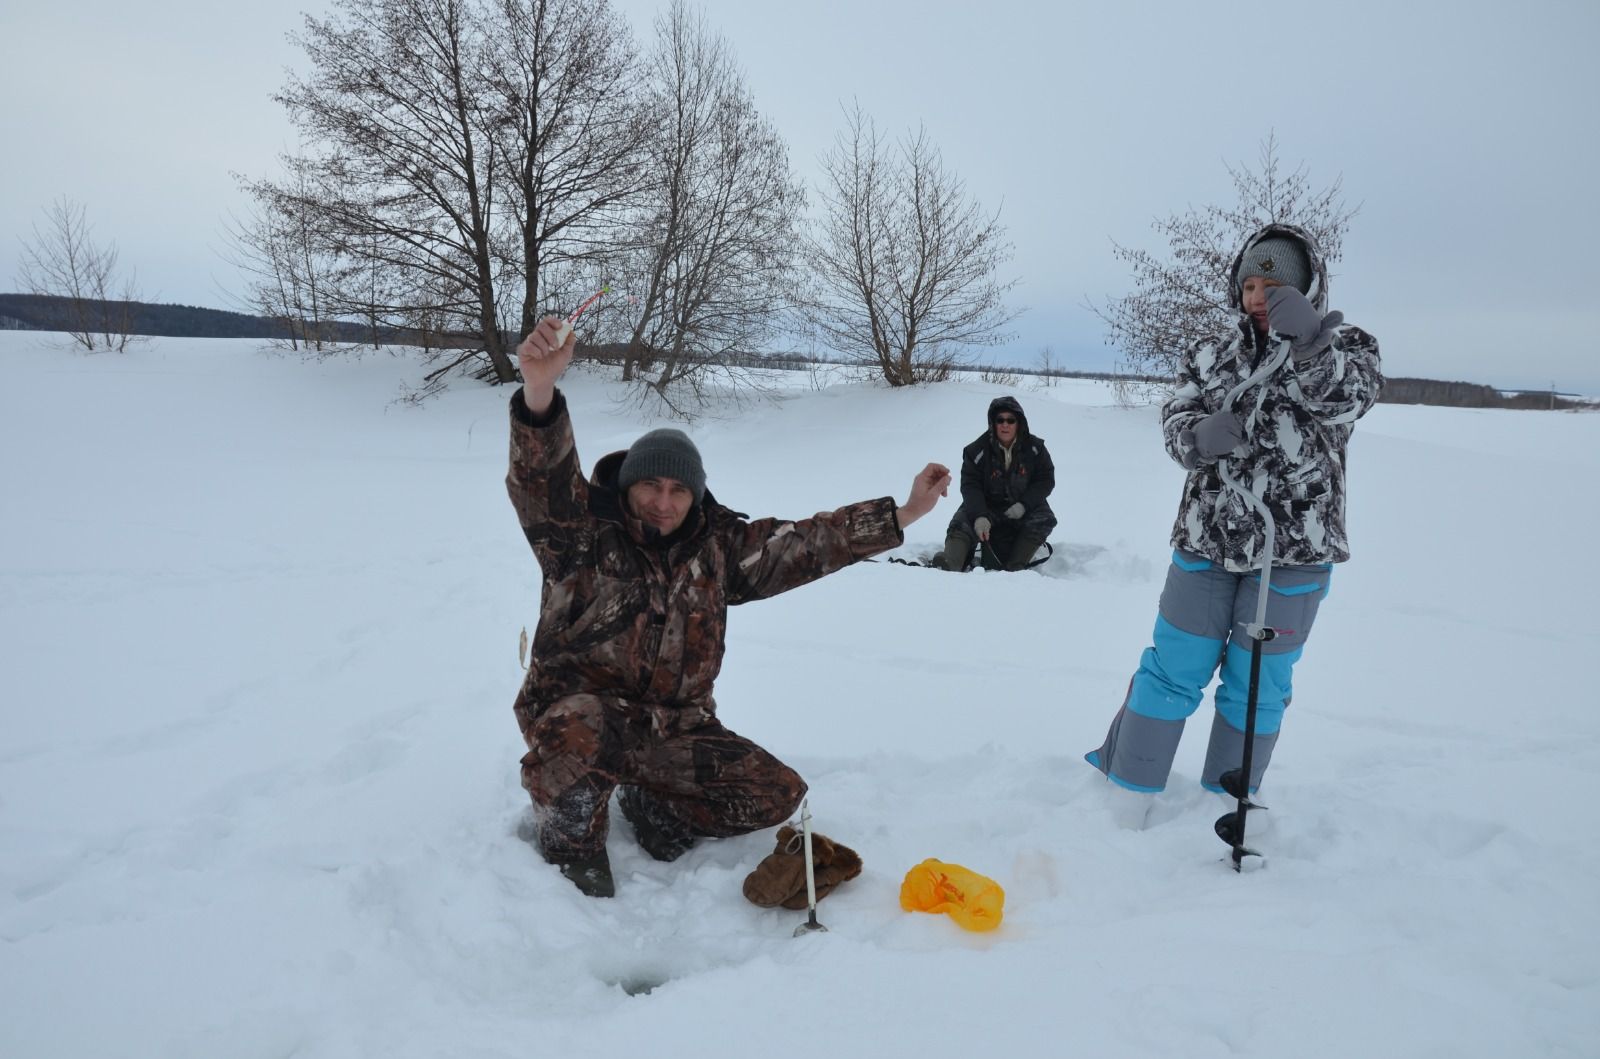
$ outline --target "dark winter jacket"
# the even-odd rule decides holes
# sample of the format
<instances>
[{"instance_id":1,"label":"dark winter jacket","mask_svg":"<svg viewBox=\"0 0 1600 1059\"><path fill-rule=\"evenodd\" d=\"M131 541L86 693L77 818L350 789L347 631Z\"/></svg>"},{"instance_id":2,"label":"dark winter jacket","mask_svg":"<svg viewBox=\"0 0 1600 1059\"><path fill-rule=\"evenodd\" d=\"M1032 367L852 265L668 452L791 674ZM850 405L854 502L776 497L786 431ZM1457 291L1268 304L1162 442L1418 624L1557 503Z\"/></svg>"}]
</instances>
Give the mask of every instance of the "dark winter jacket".
<instances>
[{"instance_id":1,"label":"dark winter jacket","mask_svg":"<svg viewBox=\"0 0 1600 1059\"><path fill-rule=\"evenodd\" d=\"M1235 410L1245 417L1246 443L1222 460L1239 481L1263 496L1275 519L1274 563L1289 566L1345 561L1349 556L1345 527L1345 451L1354 423L1376 402L1382 382L1377 339L1355 326L1338 327L1329 348L1304 363L1288 362L1265 383L1241 395ZM1314 269L1308 297L1319 312L1327 313L1327 273L1324 259L1306 232L1288 225L1267 225L1245 241L1230 270L1230 304L1239 312L1234 330L1197 342L1182 358L1176 389L1161 411L1165 445L1172 458L1182 464L1187 446L1179 438L1203 417L1221 409L1226 395L1285 340L1272 331L1262 340L1243 308L1238 273L1245 250L1267 235L1290 236L1305 244ZM1244 498L1224 485L1216 463L1203 464L1188 474L1172 536L1174 546L1208 557L1236 573L1260 568L1265 524Z\"/></svg>"},{"instance_id":2,"label":"dark winter jacket","mask_svg":"<svg viewBox=\"0 0 1600 1059\"><path fill-rule=\"evenodd\" d=\"M708 491L673 536L650 543L644 525L626 510L615 480L624 452L601 459L590 482L583 479L564 396L539 420L528 411L520 388L511 400L509 495L543 572L541 609L528 672L515 707L524 731L548 706L569 695L612 695L648 707L691 712L705 719L714 715L713 684L723 659L727 607L787 591L902 543L895 502L891 497L861 502L795 522L769 518L751 521L718 503Z\"/></svg>"},{"instance_id":3,"label":"dark winter jacket","mask_svg":"<svg viewBox=\"0 0 1600 1059\"><path fill-rule=\"evenodd\" d=\"M1002 513L1019 501L1026 510L1020 522L1046 533L1057 524L1047 499L1055 486L1055 469L1044 440L1032 434L1020 404L1011 395L993 399L988 408L989 429L964 448L960 480L961 506L952 518L949 529L973 534L973 522L980 517L988 517L995 526L1011 523ZM994 432L994 419L1002 411L1009 412L1018 418L1018 431L1012 449L1010 467L1006 466L1005 453Z\"/></svg>"}]
</instances>

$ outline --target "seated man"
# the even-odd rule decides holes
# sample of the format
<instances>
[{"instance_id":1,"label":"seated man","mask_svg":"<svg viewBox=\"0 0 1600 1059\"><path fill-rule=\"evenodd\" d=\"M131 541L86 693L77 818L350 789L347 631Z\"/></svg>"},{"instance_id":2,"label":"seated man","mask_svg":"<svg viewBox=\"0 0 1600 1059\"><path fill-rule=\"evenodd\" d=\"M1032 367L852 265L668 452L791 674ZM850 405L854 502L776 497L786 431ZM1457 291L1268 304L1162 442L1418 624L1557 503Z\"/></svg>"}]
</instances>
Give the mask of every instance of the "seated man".
<instances>
[{"instance_id":1,"label":"seated man","mask_svg":"<svg viewBox=\"0 0 1600 1059\"><path fill-rule=\"evenodd\" d=\"M718 503L708 490L700 454L686 434L668 429L650 431L626 450L602 457L587 482L581 473L566 403L554 384L571 360L575 341L549 316L517 348L524 387L512 397L509 494L543 573L541 611L528 672L514 707L529 752L522 758L522 783L534 800L541 854L589 896L612 896L615 890L605 846L612 790L642 847L655 858L670 862L703 836L733 836L776 825L794 813L807 787L800 776L765 750L725 728L717 719L712 683L722 664L727 607L784 592L902 543L902 529L933 508L952 478L947 468L931 463L916 477L904 505L885 496L794 522L770 518L752 521Z\"/></svg>"},{"instance_id":2,"label":"seated man","mask_svg":"<svg viewBox=\"0 0 1600 1059\"><path fill-rule=\"evenodd\" d=\"M953 572L968 570L975 546L981 543L987 548L992 563L1006 570L1024 570L1057 524L1047 499L1055 484L1053 463L1043 440L1031 434L1020 404L1010 395L994 399L988 407L988 429L964 449L960 488L963 503L948 525L944 554L934 562Z\"/></svg>"}]
</instances>

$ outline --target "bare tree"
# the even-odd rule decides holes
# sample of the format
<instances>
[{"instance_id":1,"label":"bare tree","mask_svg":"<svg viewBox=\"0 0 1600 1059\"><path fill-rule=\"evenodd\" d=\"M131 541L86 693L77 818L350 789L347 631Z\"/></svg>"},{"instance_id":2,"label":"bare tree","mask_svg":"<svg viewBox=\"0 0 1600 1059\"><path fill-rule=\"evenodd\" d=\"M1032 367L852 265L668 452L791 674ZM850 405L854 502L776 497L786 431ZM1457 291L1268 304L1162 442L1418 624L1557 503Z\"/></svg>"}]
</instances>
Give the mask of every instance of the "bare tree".
<instances>
[{"instance_id":1,"label":"bare tree","mask_svg":"<svg viewBox=\"0 0 1600 1059\"><path fill-rule=\"evenodd\" d=\"M631 208L651 179L643 151L651 126L643 72L628 27L605 0L487 0L494 23L495 46L488 50L483 92L493 142L505 162L506 217L495 244L507 275L520 281L513 293L519 334L531 330L546 311L570 310L601 283L595 281L627 230Z\"/></svg>"},{"instance_id":2,"label":"bare tree","mask_svg":"<svg viewBox=\"0 0 1600 1059\"><path fill-rule=\"evenodd\" d=\"M1040 368L1041 385L1045 387L1054 386L1058 378L1061 367L1060 361L1054 351L1052 346L1047 344L1039 348L1038 357Z\"/></svg>"},{"instance_id":3,"label":"bare tree","mask_svg":"<svg viewBox=\"0 0 1600 1059\"><path fill-rule=\"evenodd\" d=\"M988 215L967 194L964 184L945 168L939 152L922 129L891 146L857 105L846 111L847 126L823 160L823 213L807 243L810 277L803 304L823 344L896 386L939 380L964 363L972 348L1000 344L1006 327L1021 311L1006 307L1005 296L1017 282L996 277L1013 250L996 215Z\"/></svg>"},{"instance_id":4,"label":"bare tree","mask_svg":"<svg viewBox=\"0 0 1600 1059\"><path fill-rule=\"evenodd\" d=\"M1196 341L1234 325L1234 310L1228 306L1228 271L1239 246L1253 231L1270 222L1292 223L1308 231L1329 263L1339 260L1344 236L1359 208L1346 208L1339 178L1323 189L1313 189L1306 166L1284 173L1274 134L1261 143L1258 168L1226 166L1238 196L1232 205L1192 208L1152 222L1152 227L1168 243L1164 255L1112 243L1116 257L1131 266L1136 290L1103 306L1088 305L1107 326L1107 344L1119 348L1135 372L1173 376L1184 351Z\"/></svg>"},{"instance_id":5,"label":"bare tree","mask_svg":"<svg viewBox=\"0 0 1600 1059\"><path fill-rule=\"evenodd\" d=\"M132 275L118 275L119 252L114 244L102 246L95 242L84 205L63 196L44 211L43 229L36 222L31 240L24 240L19 282L31 294L63 299L67 331L76 344L91 352L102 350L124 352L132 339L132 304L138 299Z\"/></svg>"},{"instance_id":6,"label":"bare tree","mask_svg":"<svg viewBox=\"0 0 1600 1059\"><path fill-rule=\"evenodd\" d=\"M656 21L656 40L648 61L653 132L646 150L651 181L637 211L637 239L617 256L619 288L630 296L615 303L626 314L624 379L637 381L678 414L688 414L705 402L711 377L736 385L750 381L748 373L727 371L744 360L775 333L795 265L798 221L805 194L791 173L785 143L756 109L729 47L684 0L676 0Z\"/></svg>"},{"instance_id":7,"label":"bare tree","mask_svg":"<svg viewBox=\"0 0 1600 1059\"><path fill-rule=\"evenodd\" d=\"M498 316L491 237L501 159L484 131L482 98L474 82L484 60L482 35L469 0L337 0L328 19L307 16L299 42L313 65L308 78L293 76L278 97L306 140L316 147L296 163L304 179L274 189L285 213L307 215L345 262L346 276L377 266L394 271L407 289L440 280L466 293L462 304L450 307L458 330L474 339L501 379L515 377ZM389 318L403 307L396 304L368 305L369 316ZM348 287L334 299L347 304L358 300Z\"/></svg>"},{"instance_id":8,"label":"bare tree","mask_svg":"<svg viewBox=\"0 0 1600 1059\"><path fill-rule=\"evenodd\" d=\"M309 74L291 77L279 96L308 147L286 163L288 176L249 187L274 223L288 218L310 224L321 256L317 299L320 316L363 324L373 343L387 333L422 327L429 347L448 359L435 377L463 365L479 376L513 382L515 334L572 296L548 279L577 273L569 264L586 261L608 246L629 200L641 184L638 66L626 27L603 0L336 0L328 18L307 17L298 41L311 62Z\"/></svg>"},{"instance_id":9,"label":"bare tree","mask_svg":"<svg viewBox=\"0 0 1600 1059\"><path fill-rule=\"evenodd\" d=\"M235 177L252 202L249 214L229 224L229 262L251 277L243 299L250 311L283 325L289 347L321 354L335 350L334 338L341 299L337 290L337 279L349 266L340 261L336 245L328 236L314 207L320 197L310 183L312 167L299 158L284 157L287 177L278 183Z\"/></svg>"}]
</instances>

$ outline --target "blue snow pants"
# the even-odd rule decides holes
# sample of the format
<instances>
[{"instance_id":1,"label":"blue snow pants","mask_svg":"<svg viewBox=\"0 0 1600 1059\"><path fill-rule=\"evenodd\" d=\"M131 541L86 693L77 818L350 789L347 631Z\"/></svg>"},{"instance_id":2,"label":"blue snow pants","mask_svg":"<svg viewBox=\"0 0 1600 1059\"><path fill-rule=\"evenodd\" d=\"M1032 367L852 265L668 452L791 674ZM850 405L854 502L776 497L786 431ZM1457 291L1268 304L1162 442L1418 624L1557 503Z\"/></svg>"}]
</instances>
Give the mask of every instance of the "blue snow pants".
<instances>
[{"instance_id":1,"label":"blue snow pants","mask_svg":"<svg viewBox=\"0 0 1600 1059\"><path fill-rule=\"evenodd\" d=\"M1201 783L1219 793L1221 774L1242 764L1252 643L1243 626L1254 621L1260 587L1259 574L1235 574L1203 557L1180 549L1174 553L1160 601L1151 648L1147 648L1102 746L1086 755L1086 760L1123 788L1152 793L1164 790L1186 720L1198 708L1205 688L1220 666L1221 680L1215 694L1215 712ZM1257 790L1270 759L1292 691L1291 675L1330 583L1331 563L1311 566L1274 566L1265 621L1278 635L1263 644L1250 789Z\"/></svg>"}]
</instances>

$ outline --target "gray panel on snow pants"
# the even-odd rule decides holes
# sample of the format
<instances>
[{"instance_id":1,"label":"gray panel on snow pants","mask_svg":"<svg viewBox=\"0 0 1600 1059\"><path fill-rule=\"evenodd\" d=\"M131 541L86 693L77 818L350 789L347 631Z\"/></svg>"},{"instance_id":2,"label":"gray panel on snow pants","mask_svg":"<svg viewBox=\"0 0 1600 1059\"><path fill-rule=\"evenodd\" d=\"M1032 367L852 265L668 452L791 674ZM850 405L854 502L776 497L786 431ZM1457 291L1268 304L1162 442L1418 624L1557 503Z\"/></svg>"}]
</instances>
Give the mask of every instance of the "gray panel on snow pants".
<instances>
[{"instance_id":1,"label":"gray panel on snow pants","mask_svg":"<svg viewBox=\"0 0 1600 1059\"><path fill-rule=\"evenodd\" d=\"M1205 788L1218 792L1224 792L1220 782L1223 773L1242 767L1245 733L1225 720L1220 712L1214 712L1206 758L1200 781ZM1255 737L1251 760L1251 777L1249 789L1252 793L1258 791L1280 732L1263 733L1258 730Z\"/></svg>"},{"instance_id":2,"label":"gray panel on snow pants","mask_svg":"<svg viewBox=\"0 0 1600 1059\"><path fill-rule=\"evenodd\" d=\"M1223 676L1216 693L1216 710L1202 783L1216 790L1219 775L1241 764L1251 643L1242 626L1254 620L1259 587L1257 575L1229 573L1196 554L1175 551L1162 595L1152 646L1144 652L1124 703L1113 720L1104 743L1085 758L1114 781L1130 789L1153 792L1164 789L1186 719L1199 705L1205 688L1220 665ZM1279 631L1278 637L1264 644L1252 766L1252 787L1258 785L1272 754L1283 712L1291 697L1291 676L1330 580L1329 565L1274 567L1266 623Z\"/></svg>"}]
</instances>

